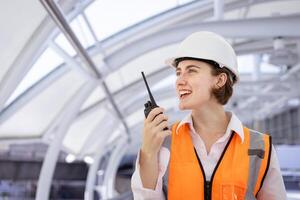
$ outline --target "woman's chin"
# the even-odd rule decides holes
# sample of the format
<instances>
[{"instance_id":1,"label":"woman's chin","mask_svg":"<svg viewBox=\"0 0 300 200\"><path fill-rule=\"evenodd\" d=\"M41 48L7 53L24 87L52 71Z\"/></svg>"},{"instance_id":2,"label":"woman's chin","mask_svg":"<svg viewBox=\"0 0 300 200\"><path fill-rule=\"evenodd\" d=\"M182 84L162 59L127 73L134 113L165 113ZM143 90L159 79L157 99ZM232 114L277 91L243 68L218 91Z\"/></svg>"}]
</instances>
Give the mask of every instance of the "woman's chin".
<instances>
[{"instance_id":1,"label":"woman's chin","mask_svg":"<svg viewBox=\"0 0 300 200\"><path fill-rule=\"evenodd\" d=\"M186 110L191 108L187 105L183 103L179 103L179 109L182 110Z\"/></svg>"}]
</instances>

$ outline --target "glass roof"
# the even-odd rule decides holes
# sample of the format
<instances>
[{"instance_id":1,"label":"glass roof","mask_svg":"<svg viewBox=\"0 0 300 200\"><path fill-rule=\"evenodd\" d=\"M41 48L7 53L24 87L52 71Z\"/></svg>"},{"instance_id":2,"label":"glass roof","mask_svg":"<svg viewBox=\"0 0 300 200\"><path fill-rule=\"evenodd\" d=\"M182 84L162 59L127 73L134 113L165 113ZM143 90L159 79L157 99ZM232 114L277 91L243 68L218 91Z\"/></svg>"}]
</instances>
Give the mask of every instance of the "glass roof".
<instances>
[{"instance_id":1,"label":"glass roof","mask_svg":"<svg viewBox=\"0 0 300 200\"><path fill-rule=\"evenodd\" d=\"M54 70L61 64L63 63L63 59L58 55L51 49L47 48L41 55L34 64L13 93L12 94L8 100L6 101L6 105L8 105L14 100L21 94L32 86L48 74Z\"/></svg>"},{"instance_id":2,"label":"glass roof","mask_svg":"<svg viewBox=\"0 0 300 200\"><path fill-rule=\"evenodd\" d=\"M105 39L109 40L114 37L119 37L118 33L133 28L137 24L142 23L152 18L159 19L155 17L164 16L162 13L169 10L175 11L172 9L192 1L190 0L168 0L162 1L154 0L150 4L146 4L142 1L134 0L125 1L107 0L98 0L91 3L82 10L76 11L78 15L70 21L70 25L83 46L91 56L97 66L99 66L99 60L95 61L96 56L103 57L103 62L107 62L116 63L110 60L110 54L118 55L119 51L124 51L116 44L104 41L105 47L107 51L107 55L100 55L98 48L101 43L96 43ZM126 55L129 59L123 58L124 62L119 66L107 66L105 77L105 81L111 93L115 93L115 98L116 102L123 99L124 94L118 92L125 88L131 92L130 87L139 83L141 79L140 71L144 71L146 75L152 75L162 70L165 66L164 60L172 54L177 46L175 39L171 43L151 49L147 49L146 52L138 50L141 54L135 57ZM6 106L12 102L31 87L52 72L59 66L64 67L64 57L68 56L75 58L76 53L73 48L63 34L55 30L44 43L50 42L56 44L64 50L68 55L59 55L54 49L48 48L40 55L33 55L33 58L38 58L24 77L14 92L6 102ZM271 76L280 74L285 66L276 66L268 63L268 56L262 53L259 61L257 55L244 55L238 56L238 60L239 70L242 75L249 75L250 79L257 69L255 66L259 66L259 70L263 75L270 74ZM96 87L93 92L86 96L86 100L81 106L81 111L90 107L106 96L101 87ZM151 83L151 90L161 91L166 88L174 87L174 83L176 78L173 73L168 76L161 77L160 81L156 83ZM130 110L125 118L129 126L134 126L137 120L143 117L141 110ZM159 105L170 108L177 104L176 99L167 96L163 96L162 100L158 101ZM85 140L79 141L80 140L68 143L70 149L76 149L79 151L84 145ZM80 136L84 133L77 127L85 127L85 122L72 127L70 133ZM182 20L179 14L180 20L174 22L174 26L183 23L184 19L188 19L197 15L188 16ZM123 43L134 46L134 38ZM244 43L257 42L254 37L253 41L246 37ZM139 103L141 98L135 95L134 103ZM273 48L271 43L265 51L268 55L269 49ZM93 126L95 128L97 119L93 119ZM248 50L241 45L241 49ZM145 90L144 85L141 90ZM87 140L89 136L84 136ZM82 73L77 75L81 77ZM90 125L87 119L87 125ZM132 87L136 91L136 87ZM125 102L124 109L126 109Z\"/></svg>"},{"instance_id":3,"label":"glass roof","mask_svg":"<svg viewBox=\"0 0 300 200\"><path fill-rule=\"evenodd\" d=\"M135 0L120 1L116 0L103 0L99 1L95 1L84 11L93 28L98 39L102 40L141 21L162 12L175 7L186 3L192 0L166 0L162 1L156 0L152 0L151 3L152 4L143 2L145 1ZM106 12L109 10L111 12Z\"/></svg>"},{"instance_id":4,"label":"glass roof","mask_svg":"<svg viewBox=\"0 0 300 200\"><path fill-rule=\"evenodd\" d=\"M88 48L97 42L96 40L102 40L118 32L155 15L165 11L187 3L193 0L172 0L160 1L156 0L150 4L145 4L144 2L136 0L125 1L107 0L93 1L83 12L84 14L80 14L70 22L71 27L80 41L84 48ZM14 100L21 94L48 74L65 61L50 48L47 48L36 61L22 81L20 83L14 92L6 102L5 106L9 105ZM52 40L57 44L71 56L77 55L75 51L62 33L60 33ZM121 84L113 89L114 90L122 85L122 82ZM117 73L118 77L123 76ZM105 12L108 10L112 12Z\"/></svg>"}]
</instances>

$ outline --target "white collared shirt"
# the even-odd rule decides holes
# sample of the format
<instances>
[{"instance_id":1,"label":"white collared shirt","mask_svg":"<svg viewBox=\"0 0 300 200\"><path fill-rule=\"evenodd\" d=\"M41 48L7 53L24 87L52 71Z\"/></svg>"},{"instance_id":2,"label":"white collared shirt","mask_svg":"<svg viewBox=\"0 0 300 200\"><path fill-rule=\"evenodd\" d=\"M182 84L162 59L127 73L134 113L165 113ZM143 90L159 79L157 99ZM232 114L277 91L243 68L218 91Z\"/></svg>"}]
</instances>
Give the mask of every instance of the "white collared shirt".
<instances>
[{"instance_id":1,"label":"white collared shirt","mask_svg":"<svg viewBox=\"0 0 300 200\"><path fill-rule=\"evenodd\" d=\"M243 126L241 122L234 113L226 112L231 115L230 121L227 127L225 134L214 143L211 147L209 154L208 154L204 143L200 136L196 132L193 125L192 119L190 114L185 117L179 124L176 131L177 131L180 126L187 123L190 128L190 132L193 144L195 148L203 166L205 174L207 180L210 180L211 176L218 161L230 137L231 130L237 133L243 143L244 137ZM169 150L163 146L159 153L159 174L155 190L144 188L141 181L139 169L140 169L139 162L139 153L136 162L136 169L132 177L131 181L131 185L134 197L135 200L141 200L152 199L161 200L165 199L162 190L162 178L166 171L168 165L170 154ZM272 147L271 159L269 168L262 187L258 195L258 200L286 200L286 193L280 169L275 150Z\"/></svg>"}]
</instances>

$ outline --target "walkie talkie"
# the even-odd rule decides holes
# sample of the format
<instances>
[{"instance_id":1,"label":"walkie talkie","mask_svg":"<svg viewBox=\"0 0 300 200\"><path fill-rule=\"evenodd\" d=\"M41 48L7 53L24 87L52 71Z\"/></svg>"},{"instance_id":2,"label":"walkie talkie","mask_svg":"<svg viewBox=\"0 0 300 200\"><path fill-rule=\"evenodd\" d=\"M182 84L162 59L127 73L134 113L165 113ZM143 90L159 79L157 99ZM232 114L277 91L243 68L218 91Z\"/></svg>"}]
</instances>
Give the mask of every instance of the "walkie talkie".
<instances>
[{"instance_id":1,"label":"walkie talkie","mask_svg":"<svg viewBox=\"0 0 300 200\"><path fill-rule=\"evenodd\" d=\"M147 119L147 117L151 111L153 109L157 107L159 107L156 103L151 92L147 82L146 78L144 74L144 72L141 72L142 75L147 89L150 99L150 101L148 101L143 105L145 106L144 111L145 116ZM168 130L168 128L166 127L162 130Z\"/></svg>"}]
</instances>

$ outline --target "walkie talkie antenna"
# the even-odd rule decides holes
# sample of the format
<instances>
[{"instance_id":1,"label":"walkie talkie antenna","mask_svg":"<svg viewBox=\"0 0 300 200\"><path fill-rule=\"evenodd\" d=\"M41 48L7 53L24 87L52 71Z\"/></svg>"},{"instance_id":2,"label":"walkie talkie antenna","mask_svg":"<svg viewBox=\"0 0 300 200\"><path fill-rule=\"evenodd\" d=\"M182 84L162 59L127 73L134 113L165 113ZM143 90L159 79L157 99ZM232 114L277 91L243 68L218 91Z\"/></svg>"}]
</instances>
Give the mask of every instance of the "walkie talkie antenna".
<instances>
[{"instance_id":1,"label":"walkie talkie antenna","mask_svg":"<svg viewBox=\"0 0 300 200\"><path fill-rule=\"evenodd\" d=\"M141 72L146 86L150 99L151 103L155 106L157 106L157 105L154 99L149 87L147 82L143 71Z\"/></svg>"}]
</instances>

